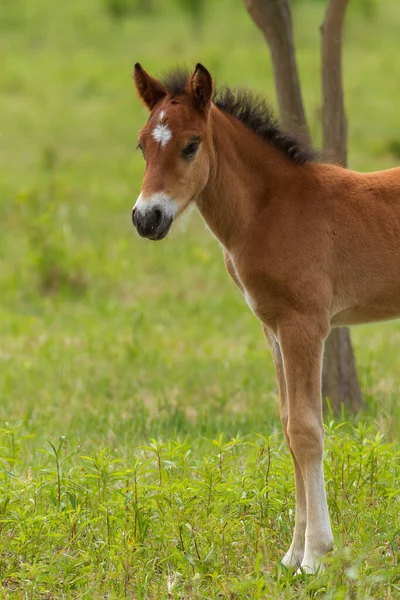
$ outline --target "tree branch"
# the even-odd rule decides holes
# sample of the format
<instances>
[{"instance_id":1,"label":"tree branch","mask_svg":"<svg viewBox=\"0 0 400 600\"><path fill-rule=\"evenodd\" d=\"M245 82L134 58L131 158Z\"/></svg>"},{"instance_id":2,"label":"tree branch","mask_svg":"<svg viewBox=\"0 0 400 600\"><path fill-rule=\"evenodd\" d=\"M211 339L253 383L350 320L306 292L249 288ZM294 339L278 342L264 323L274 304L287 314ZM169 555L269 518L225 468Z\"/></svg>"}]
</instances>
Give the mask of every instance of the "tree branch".
<instances>
[{"instance_id":1,"label":"tree branch","mask_svg":"<svg viewBox=\"0 0 400 600\"><path fill-rule=\"evenodd\" d=\"M300 85L295 56L290 0L243 0L248 12L264 36L270 49L281 120L285 129L295 134L303 141L310 144L311 140L301 95Z\"/></svg>"},{"instance_id":2,"label":"tree branch","mask_svg":"<svg viewBox=\"0 0 400 600\"><path fill-rule=\"evenodd\" d=\"M342 42L344 21L348 0L329 0L321 29L322 37L322 77L323 99L323 147L334 161L338 162L343 166L347 166L347 121L345 112L342 76Z\"/></svg>"}]
</instances>

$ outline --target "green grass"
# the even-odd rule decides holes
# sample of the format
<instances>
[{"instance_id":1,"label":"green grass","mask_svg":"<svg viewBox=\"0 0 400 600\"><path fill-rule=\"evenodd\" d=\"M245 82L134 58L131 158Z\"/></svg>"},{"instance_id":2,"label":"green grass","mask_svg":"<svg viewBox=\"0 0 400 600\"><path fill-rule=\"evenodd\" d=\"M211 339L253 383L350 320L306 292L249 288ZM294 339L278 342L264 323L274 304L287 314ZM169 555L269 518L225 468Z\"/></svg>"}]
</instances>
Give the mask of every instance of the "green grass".
<instances>
[{"instance_id":1,"label":"green grass","mask_svg":"<svg viewBox=\"0 0 400 600\"><path fill-rule=\"evenodd\" d=\"M247 16L240 2L208 2L200 33L178 3L154 1L156 13L136 12L113 19L104 0L71 0L65 4L41 0L18 0L0 5L0 51L5 67L0 70L0 290L1 343L0 348L0 598L115 598L162 599L178 598L400 598L400 476L399 323L354 328L353 337L366 404L365 413L356 419L345 416L345 426L327 417L325 476L337 547L324 573L315 578L293 578L278 562L288 547L294 518L294 486L291 462L280 432L274 371L260 327L226 276L220 250L195 213L180 223L168 239L155 245L135 237L129 214L140 188L144 162L135 150L137 131L147 116L136 99L131 81L132 66L138 59L155 74L179 62L203 62L221 82L251 87L275 99L270 64L264 41ZM366 18L358 2L350 3L345 46L345 84L350 131L349 148L350 167L366 170L392 167L398 162L398 40L400 5L393 0L377 3L372 18ZM319 33L324 4L313 0L293 3L298 55L308 116L317 142L320 136Z\"/></svg>"}]
</instances>

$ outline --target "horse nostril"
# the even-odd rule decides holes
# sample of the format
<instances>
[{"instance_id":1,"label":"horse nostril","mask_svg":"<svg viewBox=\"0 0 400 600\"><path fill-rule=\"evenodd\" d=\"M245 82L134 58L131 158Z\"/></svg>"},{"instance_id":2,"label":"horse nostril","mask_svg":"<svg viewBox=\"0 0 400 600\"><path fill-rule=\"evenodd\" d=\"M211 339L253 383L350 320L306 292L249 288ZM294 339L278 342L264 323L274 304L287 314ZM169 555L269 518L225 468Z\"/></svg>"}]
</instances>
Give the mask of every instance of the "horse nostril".
<instances>
[{"instance_id":1,"label":"horse nostril","mask_svg":"<svg viewBox=\"0 0 400 600\"><path fill-rule=\"evenodd\" d=\"M135 219L136 212L136 208L133 208L132 211L132 222L135 227L136 227L136 217Z\"/></svg>"},{"instance_id":2,"label":"horse nostril","mask_svg":"<svg viewBox=\"0 0 400 600\"><path fill-rule=\"evenodd\" d=\"M156 229L161 223L163 218L163 214L161 210L159 209L154 209L153 216L154 214L154 220L153 225Z\"/></svg>"}]
</instances>

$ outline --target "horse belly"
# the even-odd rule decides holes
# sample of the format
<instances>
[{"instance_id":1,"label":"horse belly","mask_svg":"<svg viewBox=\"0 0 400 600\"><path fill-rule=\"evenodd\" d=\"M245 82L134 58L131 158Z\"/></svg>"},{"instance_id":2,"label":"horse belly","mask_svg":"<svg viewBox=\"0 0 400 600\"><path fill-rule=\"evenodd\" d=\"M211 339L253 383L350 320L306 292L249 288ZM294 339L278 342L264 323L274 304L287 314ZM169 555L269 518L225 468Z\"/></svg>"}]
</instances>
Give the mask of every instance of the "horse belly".
<instances>
[{"instance_id":1,"label":"horse belly","mask_svg":"<svg viewBox=\"0 0 400 600\"><path fill-rule=\"evenodd\" d=\"M344 326L383 321L395 319L400 317L400 281L399 284L386 292L367 299L357 301L352 304L335 311L331 319L331 326Z\"/></svg>"}]
</instances>

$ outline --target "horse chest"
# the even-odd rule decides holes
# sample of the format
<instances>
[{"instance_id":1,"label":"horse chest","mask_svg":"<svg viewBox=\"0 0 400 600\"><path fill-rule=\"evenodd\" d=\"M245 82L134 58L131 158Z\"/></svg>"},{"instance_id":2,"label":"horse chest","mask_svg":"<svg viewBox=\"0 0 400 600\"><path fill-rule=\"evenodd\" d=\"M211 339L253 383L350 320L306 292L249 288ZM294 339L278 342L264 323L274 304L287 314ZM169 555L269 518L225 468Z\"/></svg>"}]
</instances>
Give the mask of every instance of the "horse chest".
<instances>
[{"instance_id":1,"label":"horse chest","mask_svg":"<svg viewBox=\"0 0 400 600\"><path fill-rule=\"evenodd\" d=\"M256 315L257 307L257 303L254 292L247 287L245 285L235 265L233 257L226 252L225 258L228 271L232 278L235 282L241 291L246 302L252 312Z\"/></svg>"},{"instance_id":2,"label":"horse chest","mask_svg":"<svg viewBox=\"0 0 400 600\"><path fill-rule=\"evenodd\" d=\"M244 298L247 304L253 313L256 314L257 307L257 303L253 296L249 293L247 289L244 289L243 296L244 294Z\"/></svg>"}]
</instances>

